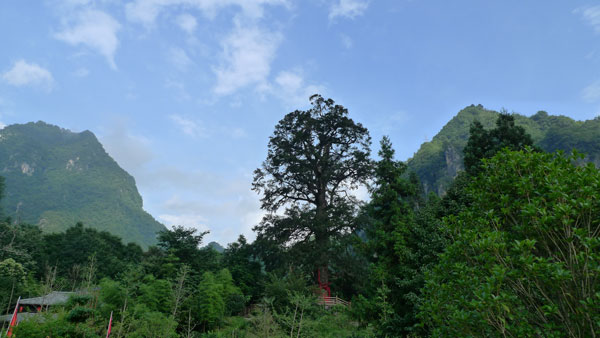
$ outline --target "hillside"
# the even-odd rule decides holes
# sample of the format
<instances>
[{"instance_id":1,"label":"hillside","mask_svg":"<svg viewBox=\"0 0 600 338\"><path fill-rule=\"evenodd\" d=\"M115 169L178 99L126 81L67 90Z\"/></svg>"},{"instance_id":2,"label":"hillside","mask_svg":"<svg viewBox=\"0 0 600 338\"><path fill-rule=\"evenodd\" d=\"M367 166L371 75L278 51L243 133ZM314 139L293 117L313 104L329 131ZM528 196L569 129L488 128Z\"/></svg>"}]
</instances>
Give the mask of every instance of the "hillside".
<instances>
[{"instance_id":1,"label":"hillside","mask_svg":"<svg viewBox=\"0 0 600 338\"><path fill-rule=\"evenodd\" d=\"M120 236L126 242L133 241L145 247L156 242L156 232L166 228L142 209L142 199L136 187L134 178L121 168L106 152L93 133L89 131L77 133L41 122L10 125L0 131L0 161L1 175L5 177L5 195L2 201L3 213L15 220L39 225L46 232L57 232L66 229L79 221L90 227Z\"/></svg>"},{"instance_id":2,"label":"hillside","mask_svg":"<svg viewBox=\"0 0 600 338\"><path fill-rule=\"evenodd\" d=\"M458 171L463 169L463 155L462 151L466 144L469 134L469 127L473 121L478 120L487 129L493 128L497 117L499 113L485 108L480 105L471 105L462 110L442 128L440 132L429 142L425 142L408 162L409 169L417 173L427 191L433 191L439 194L443 193ZM546 151L564 150L569 151L575 149L588 155L587 159L600 166L600 118L584 121L577 121L565 116L553 116L541 111L531 117L515 114L516 124L522 126L532 137L535 143Z\"/></svg>"}]
</instances>

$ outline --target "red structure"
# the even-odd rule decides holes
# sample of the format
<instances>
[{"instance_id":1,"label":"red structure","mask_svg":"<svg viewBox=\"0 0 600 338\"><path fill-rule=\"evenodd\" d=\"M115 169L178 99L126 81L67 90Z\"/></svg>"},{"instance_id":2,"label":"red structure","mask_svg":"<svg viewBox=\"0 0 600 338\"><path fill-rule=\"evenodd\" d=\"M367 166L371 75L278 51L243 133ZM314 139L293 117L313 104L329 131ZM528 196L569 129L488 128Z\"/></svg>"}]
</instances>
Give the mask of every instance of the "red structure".
<instances>
[{"instance_id":1,"label":"red structure","mask_svg":"<svg viewBox=\"0 0 600 338\"><path fill-rule=\"evenodd\" d=\"M318 268L318 278L319 288L325 291L327 293L322 295L324 296L322 297L331 297L331 291L329 286L329 282L323 283L321 280L320 268L319 270Z\"/></svg>"}]
</instances>

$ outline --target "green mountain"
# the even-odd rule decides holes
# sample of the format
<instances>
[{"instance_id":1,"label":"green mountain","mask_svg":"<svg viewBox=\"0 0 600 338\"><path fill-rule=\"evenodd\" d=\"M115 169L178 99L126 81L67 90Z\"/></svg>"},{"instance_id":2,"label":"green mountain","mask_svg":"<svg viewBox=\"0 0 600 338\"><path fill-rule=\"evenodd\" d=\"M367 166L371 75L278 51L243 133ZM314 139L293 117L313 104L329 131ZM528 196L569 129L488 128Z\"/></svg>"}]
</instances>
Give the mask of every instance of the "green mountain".
<instances>
[{"instance_id":1,"label":"green mountain","mask_svg":"<svg viewBox=\"0 0 600 338\"><path fill-rule=\"evenodd\" d=\"M471 105L462 110L442 128L440 132L429 142L425 142L408 162L409 169L415 172L423 183L425 190L442 194L459 171L463 169L463 151L469 136L469 129L472 122L478 120L487 130L494 127L498 112L486 109L479 105ZM515 114L515 123L523 127L532 137L536 145L546 151L552 152L558 150L570 151L574 149L587 154L586 160L591 161L600 167L600 117L585 121L577 121L565 116L553 116L541 111L531 117Z\"/></svg>"},{"instance_id":2,"label":"green mountain","mask_svg":"<svg viewBox=\"0 0 600 338\"><path fill-rule=\"evenodd\" d=\"M45 232L56 232L64 230L80 221L85 225L100 230L104 230L121 237L124 242L136 242L144 247L156 243L156 232L166 228L142 209L142 199L136 187L134 178L121 168L106 152L93 133L89 131L77 133L41 122L33 123L10 125L0 131L0 175L5 177L5 193L2 201L3 213L15 220L39 225Z\"/></svg>"},{"instance_id":3,"label":"green mountain","mask_svg":"<svg viewBox=\"0 0 600 338\"><path fill-rule=\"evenodd\" d=\"M214 250L220 253L223 253L225 249L225 248L218 243L213 241L207 244L209 245L205 246L211 248Z\"/></svg>"}]
</instances>

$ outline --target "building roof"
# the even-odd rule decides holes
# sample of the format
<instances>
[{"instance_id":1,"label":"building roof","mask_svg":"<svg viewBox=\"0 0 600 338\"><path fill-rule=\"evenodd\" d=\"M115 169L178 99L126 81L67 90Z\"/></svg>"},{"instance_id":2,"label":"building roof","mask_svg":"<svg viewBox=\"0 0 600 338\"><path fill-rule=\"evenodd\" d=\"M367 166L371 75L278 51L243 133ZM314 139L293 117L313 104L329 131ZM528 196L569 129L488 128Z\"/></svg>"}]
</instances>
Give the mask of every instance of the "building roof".
<instances>
[{"instance_id":1,"label":"building roof","mask_svg":"<svg viewBox=\"0 0 600 338\"><path fill-rule=\"evenodd\" d=\"M40 305L44 306L49 305L53 306L54 305L61 305L67 302L70 297L76 293L74 292L66 292L54 291L44 296L24 299L20 300L19 304L24 305Z\"/></svg>"},{"instance_id":2,"label":"building roof","mask_svg":"<svg viewBox=\"0 0 600 338\"><path fill-rule=\"evenodd\" d=\"M17 316L17 323L19 323L24 320L34 317L38 315L38 313L18 313ZM10 322L12 319L13 314L8 314L10 315L6 315L0 316L0 322Z\"/></svg>"}]
</instances>

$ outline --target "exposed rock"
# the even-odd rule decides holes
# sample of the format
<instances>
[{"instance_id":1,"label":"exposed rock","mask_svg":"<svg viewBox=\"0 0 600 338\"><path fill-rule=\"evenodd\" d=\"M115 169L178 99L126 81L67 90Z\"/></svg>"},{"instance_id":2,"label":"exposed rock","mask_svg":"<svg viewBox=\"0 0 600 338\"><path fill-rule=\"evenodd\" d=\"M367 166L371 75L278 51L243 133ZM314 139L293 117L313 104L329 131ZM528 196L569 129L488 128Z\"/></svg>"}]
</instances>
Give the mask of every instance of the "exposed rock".
<instances>
[{"instance_id":1,"label":"exposed rock","mask_svg":"<svg viewBox=\"0 0 600 338\"><path fill-rule=\"evenodd\" d=\"M457 176L458 172L464 169L463 162L463 158L461 154L452 146L448 146L445 151L445 155L447 171L448 176L453 178Z\"/></svg>"},{"instance_id":2,"label":"exposed rock","mask_svg":"<svg viewBox=\"0 0 600 338\"><path fill-rule=\"evenodd\" d=\"M21 164L21 170L23 174L30 176L34 173L35 169L29 165L30 164L24 162L24 163Z\"/></svg>"}]
</instances>

